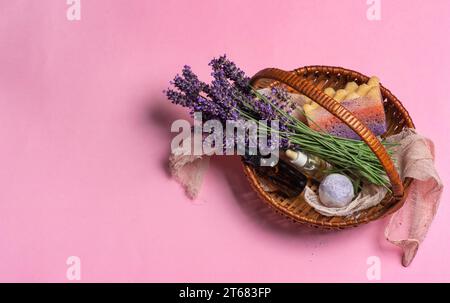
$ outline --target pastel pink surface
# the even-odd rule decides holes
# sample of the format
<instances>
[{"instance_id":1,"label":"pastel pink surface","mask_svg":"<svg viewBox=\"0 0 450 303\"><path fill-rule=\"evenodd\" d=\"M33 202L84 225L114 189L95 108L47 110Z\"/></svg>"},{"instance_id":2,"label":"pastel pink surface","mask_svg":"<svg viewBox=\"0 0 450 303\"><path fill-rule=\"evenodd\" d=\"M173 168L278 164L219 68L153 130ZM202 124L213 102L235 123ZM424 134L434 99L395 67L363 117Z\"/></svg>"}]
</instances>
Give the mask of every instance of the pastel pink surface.
<instances>
[{"instance_id":1,"label":"pastel pink surface","mask_svg":"<svg viewBox=\"0 0 450 303\"><path fill-rule=\"evenodd\" d=\"M156 1L82 0L81 21L66 20L67 5L65 0L27 1L0 0L0 259L0 281L68 282L66 259L70 256L80 256L82 281L215 282L273 282L366 281L367 257L378 256L381 260L381 282L450 281L448 226L450 211L447 191L443 196L441 206L428 235L411 267L404 269L400 263L400 251L383 240L384 220L351 230L331 233L312 230L286 223L257 200L247 184L237 158L214 159L198 201L194 203L188 200L181 189L167 174L165 167L171 138L170 125L175 119L187 117L185 111L169 104L161 92L186 62L203 77L209 77L207 63L212 57L226 53L251 75L264 67L294 68L312 64L339 65L378 76L407 107L421 133L431 138L436 144L437 166L445 185L450 177L450 164L446 159L450 145L448 140L450 47L450 2L446 0L422 1L382 1L382 20L369 22L366 17L367 4L365 0L265 1Z\"/></svg>"}]
</instances>

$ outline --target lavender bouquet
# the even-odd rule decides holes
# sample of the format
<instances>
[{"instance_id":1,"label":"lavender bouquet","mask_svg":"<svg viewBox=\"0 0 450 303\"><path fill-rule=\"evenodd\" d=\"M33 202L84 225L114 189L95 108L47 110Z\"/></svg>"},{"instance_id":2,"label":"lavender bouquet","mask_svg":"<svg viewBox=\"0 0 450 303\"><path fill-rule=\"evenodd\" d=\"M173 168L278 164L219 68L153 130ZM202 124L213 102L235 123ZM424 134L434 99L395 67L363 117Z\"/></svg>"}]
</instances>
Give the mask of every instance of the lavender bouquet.
<instances>
[{"instance_id":1,"label":"lavender bouquet","mask_svg":"<svg viewBox=\"0 0 450 303\"><path fill-rule=\"evenodd\" d=\"M250 84L250 78L224 55L208 63L212 69L212 74L213 79L210 84L200 81L189 66L184 66L181 75L177 75L170 83L171 87L164 92L172 103L187 107L192 115L197 112L201 112L204 118L219 120L224 126L227 121L253 121L261 126L261 121L270 121L262 127L269 133L278 133L280 140L275 142L271 142L271 147L275 146L284 149L290 148L303 151L320 157L333 165L334 169L349 176L354 180L360 180L389 188L389 183L382 165L370 149L364 142L330 135L326 133L313 130L304 123L291 115L294 105L286 91L280 87L274 87L269 95L258 92ZM271 126L276 120L278 128ZM389 143L382 142L387 146L389 152ZM251 145L251 142L246 141L246 145Z\"/></svg>"}]
</instances>

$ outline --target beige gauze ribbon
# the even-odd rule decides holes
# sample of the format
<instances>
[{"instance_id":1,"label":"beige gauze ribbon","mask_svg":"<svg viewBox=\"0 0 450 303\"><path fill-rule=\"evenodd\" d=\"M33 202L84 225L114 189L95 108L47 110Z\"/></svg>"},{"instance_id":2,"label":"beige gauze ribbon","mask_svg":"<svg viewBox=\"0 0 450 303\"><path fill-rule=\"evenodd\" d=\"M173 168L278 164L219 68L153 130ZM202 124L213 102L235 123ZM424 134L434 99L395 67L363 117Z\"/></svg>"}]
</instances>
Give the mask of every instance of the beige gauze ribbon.
<instances>
[{"instance_id":1,"label":"beige gauze ribbon","mask_svg":"<svg viewBox=\"0 0 450 303\"><path fill-rule=\"evenodd\" d=\"M397 166L402 179L409 178L413 179L410 185L409 192L403 207L393 214L385 230L385 236L388 241L402 248L403 252L402 264L406 267L410 265L414 258L420 245L423 241L433 220L438 208L443 189L443 185L434 165L434 145L432 141L420 135L413 129L407 129L398 134L390 137L387 140L394 142L401 142L397 149Z\"/></svg>"}]
</instances>

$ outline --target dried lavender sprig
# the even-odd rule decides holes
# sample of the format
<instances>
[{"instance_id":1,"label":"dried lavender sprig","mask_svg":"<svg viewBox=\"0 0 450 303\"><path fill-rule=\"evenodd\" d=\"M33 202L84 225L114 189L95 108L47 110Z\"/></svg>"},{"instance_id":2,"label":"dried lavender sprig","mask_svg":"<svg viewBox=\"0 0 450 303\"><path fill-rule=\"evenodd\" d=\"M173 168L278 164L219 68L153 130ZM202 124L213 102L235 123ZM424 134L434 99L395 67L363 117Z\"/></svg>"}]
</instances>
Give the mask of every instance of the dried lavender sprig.
<instances>
[{"instance_id":1,"label":"dried lavender sprig","mask_svg":"<svg viewBox=\"0 0 450 303\"><path fill-rule=\"evenodd\" d=\"M191 112L200 111L209 119L218 119L223 122L229 119L237 120L239 118L258 120L280 120L280 132L284 141L284 149L289 144L297 145L306 151L320 156L328 160L339 169L343 169L356 176L361 176L370 182L387 187L388 183L383 169L375 155L361 141L332 136L328 134L312 130L307 125L291 116L287 93L281 89L273 89L271 96L263 96L251 88L249 78L232 62L224 56L211 60L213 82L208 85L198 80L189 67L185 66L181 76L177 76L172 83L176 89L170 89L166 91L167 97L175 103L190 108Z\"/></svg>"}]
</instances>

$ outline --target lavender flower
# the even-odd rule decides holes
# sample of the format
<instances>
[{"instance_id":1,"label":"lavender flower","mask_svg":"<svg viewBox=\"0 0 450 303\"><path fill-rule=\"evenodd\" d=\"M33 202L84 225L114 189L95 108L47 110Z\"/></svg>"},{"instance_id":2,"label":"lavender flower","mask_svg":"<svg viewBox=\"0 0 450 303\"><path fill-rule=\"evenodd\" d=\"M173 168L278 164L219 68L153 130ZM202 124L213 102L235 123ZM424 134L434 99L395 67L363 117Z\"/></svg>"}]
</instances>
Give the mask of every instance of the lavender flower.
<instances>
[{"instance_id":1,"label":"lavender flower","mask_svg":"<svg viewBox=\"0 0 450 303\"><path fill-rule=\"evenodd\" d=\"M250 78L246 76L244 72L238 68L235 64L227 59L225 54L217 59L214 58L209 64L213 69L215 71L223 71L223 72L227 78L234 82L235 86L243 93L250 93Z\"/></svg>"},{"instance_id":2,"label":"lavender flower","mask_svg":"<svg viewBox=\"0 0 450 303\"><path fill-rule=\"evenodd\" d=\"M366 180L371 183L388 187L389 185L382 166L367 146L359 142L316 132L302 122L290 118L289 114L292 110L293 103L290 99L288 93L281 87L276 87L264 97L250 86L250 79L232 62L223 56L210 62L213 80L209 85L200 81L188 65L183 68L181 75L177 75L171 83L172 87L165 91L168 98L174 103L188 108L192 114L199 111L203 113L203 118L209 120L219 120L224 127L227 120L242 122L249 121L268 120L267 134L269 135L266 146L269 151L273 148L286 148L290 143L288 137L294 146L319 157L325 157L333 166L353 176ZM232 140L239 143L246 142L245 157L250 156L249 147L254 147L256 142L251 142L242 136ZM270 128L275 129L277 124L280 135L279 141ZM259 143L259 157L264 154ZM264 136L260 136L257 140L260 144ZM360 155L364 155L363 160Z\"/></svg>"},{"instance_id":3,"label":"lavender flower","mask_svg":"<svg viewBox=\"0 0 450 303\"><path fill-rule=\"evenodd\" d=\"M177 75L171 83L173 87L166 90L165 92L169 100L176 104L189 108L192 116L196 112L202 112L204 119L218 119L224 126L227 120L237 121L243 118L240 113L245 113L257 120L267 120L270 128L270 121L275 120L280 120L279 131L287 131L287 119L278 112L271 104L255 95L250 83L250 78L232 62L227 59L226 56L222 56L217 59L213 59L209 64L212 68L212 74L213 79L210 84L206 84L198 79L189 66L184 66L181 75ZM288 94L281 89L273 89L272 94L269 98L271 103L283 109L288 102ZM247 139L238 137L235 139L241 143L245 140L247 147L255 144ZM281 143L282 147L286 147L288 143L287 139L281 137ZM271 139L269 134L269 146L280 143ZM225 146L229 146L230 142L226 142Z\"/></svg>"}]
</instances>

